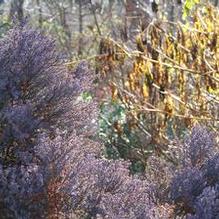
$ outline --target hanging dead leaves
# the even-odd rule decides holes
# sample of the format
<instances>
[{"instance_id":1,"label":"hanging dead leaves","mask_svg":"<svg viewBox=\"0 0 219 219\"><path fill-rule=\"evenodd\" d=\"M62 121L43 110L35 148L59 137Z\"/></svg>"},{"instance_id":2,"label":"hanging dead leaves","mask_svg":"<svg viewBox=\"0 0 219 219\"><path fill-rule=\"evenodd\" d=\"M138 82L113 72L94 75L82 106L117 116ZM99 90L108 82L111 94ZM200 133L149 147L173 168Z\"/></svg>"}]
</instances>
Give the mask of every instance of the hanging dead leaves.
<instances>
[{"instance_id":1,"label":"hanging dead leaves","mask_svg":"<svg viewBox=\"0 0 219 219\"><path fill-rule=\"evenodd\" d=\"M218 39L219 27L219 14L213 7L206 5L202 7L197 8L193 15L193 21L185 24L180 23L156 22L150 24L146 30L137 36L136 40L135 49L128 49L120 43L116 43L110 39L102 39L100 43L100 56L96 61L100 71L103 76L106 86L110 86L112 95L112 99L125 104L128 113L130 109L136 109L141 114L142 122L146 130L153 136L154 128L155 127L165 134L163 136L167 135L169 128L175 133L180 133L180 131L198 122L204 123L213 128L217 127L219 120L217 111L219 106L219 43Z\"/></svg>"}]
</instances>

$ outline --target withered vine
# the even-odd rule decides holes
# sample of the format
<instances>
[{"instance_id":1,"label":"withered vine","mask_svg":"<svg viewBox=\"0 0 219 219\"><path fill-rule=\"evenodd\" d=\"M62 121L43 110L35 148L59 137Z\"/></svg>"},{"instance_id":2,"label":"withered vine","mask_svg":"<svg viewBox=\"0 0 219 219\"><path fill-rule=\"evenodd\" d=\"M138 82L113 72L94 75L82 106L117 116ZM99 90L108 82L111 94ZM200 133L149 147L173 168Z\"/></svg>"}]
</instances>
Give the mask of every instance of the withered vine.
<instances>
[{"instance_id":1,"label":"withered vine","mask_svg":"<svg viewBox=\"0 0 219 219\"><path fill-rule=\"evenodd\" d=\"M136 145L132 146L126 158L131 156L132 160L141 160L145 164L149 152L155 152L160 155L164 155L169 159L174 160L166 150L171 145L170 141L171 137L181 136L185 131L196 123L204 124L215 130L218 129L219 116L218 112L219 106L219 43L218 39L219 25L219 15L218 10L209 4L205 4L200 7L194 8L192 18L185 23L177 22L176 23L165 20L154 19L136 38L135 48L131 48L123 43L117 42L110 38L103 38L100 43L100 54L97 58L97 69L102 75L104 83L107 81L108 87L107 91L110 91L112 100L122 106L125 110L126 121L115 121L110 125L117 137L117 150L121 150L121 141L128 143L127 137L125 129L137 135L140 140ZM115 146L116 141L112 142Z\"/></svg>"}]
</instances>

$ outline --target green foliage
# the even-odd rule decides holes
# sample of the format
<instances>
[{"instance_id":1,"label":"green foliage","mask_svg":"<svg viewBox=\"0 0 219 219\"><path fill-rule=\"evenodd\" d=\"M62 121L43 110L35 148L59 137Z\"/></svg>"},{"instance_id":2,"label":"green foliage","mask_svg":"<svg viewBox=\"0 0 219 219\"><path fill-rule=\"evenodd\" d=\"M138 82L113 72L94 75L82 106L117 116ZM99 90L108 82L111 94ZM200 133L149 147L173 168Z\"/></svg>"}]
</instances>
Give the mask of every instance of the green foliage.
<instances>
[{"instance_id":1,"label":"green foliage","mask_svg":"<svg viewBox=\"0 0 219 219\"><path fill-rule=\"evenodd\" d=\"M92 94L89 92L83 92L81 95L81 96L83 100L83 101L88 102L90 102L93 98L92 99Z\"/></svg>"},{"instance_id":2,"label":"green foliage","mask_svg":"<svg viewBox=\"0 0 219 219\"><path fill-rule=\"evenodd\" d=\"M125 110L124 106L119 104L120 103L115 102L107 103L102 103L102 104L100 108L100 115L99 126L100 130L99 133L100 137L104 140L106 144L110 144L115 141L118 136L118 133L113 129L112 128L116 123L122 125L125 123L126 117Z\"/></svg>"},{"instance_id":3,"label":"green foliage","mask_svg":"<svg viewBox=\"0 0 219 219\"><path fill-rule=\"evenodd\" d=\"M193 8L199 3L200 3L200 0L186 0L184 4L183 13L183 19L185 20L190 14Z\"/></svg>"},{"instance_id":4,"label":"green foliage","mask_svg":"<svg viewBox=\"0 0 219 219\"><path fill-rule=\"evenodd\" d=\"M113 101L111 102L106 102L102 103L101 107L99 125L99 136L103 141L105 145L105 156L110 159L127 158L131 161L130 169L132 173L143 172L145 168L147 156L153 151L148 148L144 152L144 159L136 159L137 149L141 150L142 143L139 137L139 129L131 129L128 120L130 119L127 114L127 110L124 105L117 101ZM151 149L154 145L150 145Z\"/></svg>"},{"instance_id":5,"label":"green foliage","mask_svg":"<svg viewBox=\"0 0 219 219\"><path fill-rule=\"evenodd\" d=\"M7 16L3 15L5 14L0 14L0 37L2 37L11 27L11 23L8 21Z\"/></svg>"}]
</instances>

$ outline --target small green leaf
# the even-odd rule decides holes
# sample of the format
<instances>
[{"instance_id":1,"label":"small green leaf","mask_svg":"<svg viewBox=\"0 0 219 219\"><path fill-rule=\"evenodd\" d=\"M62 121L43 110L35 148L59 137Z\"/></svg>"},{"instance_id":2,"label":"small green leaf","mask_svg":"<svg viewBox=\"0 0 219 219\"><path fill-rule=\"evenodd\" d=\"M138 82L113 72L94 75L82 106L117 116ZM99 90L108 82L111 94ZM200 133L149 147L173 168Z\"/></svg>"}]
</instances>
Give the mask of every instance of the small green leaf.
<instances>
[{"instance_id":1,"label":"small green leaf","mask_svg":"<svg viewBox=\"0 0 219 219\"><path fill-rule=\"evenodd\" d=\"M200 0L186 0L184 4L183 13L182 17L184 21L187 17L188 17L191 11L196 4L200 3Z\"/></svg>"}]
</instances>

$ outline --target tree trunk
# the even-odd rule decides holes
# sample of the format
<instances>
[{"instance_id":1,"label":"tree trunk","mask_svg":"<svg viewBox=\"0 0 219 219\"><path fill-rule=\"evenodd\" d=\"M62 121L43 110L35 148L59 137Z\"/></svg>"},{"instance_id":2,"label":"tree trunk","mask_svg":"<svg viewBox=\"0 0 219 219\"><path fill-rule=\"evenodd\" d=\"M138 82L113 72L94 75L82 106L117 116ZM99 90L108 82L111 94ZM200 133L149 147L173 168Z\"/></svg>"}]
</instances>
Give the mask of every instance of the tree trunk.
<instances>
[{"instance_id":1,"label":"tree trunk","mask_svg":"<svg viewBox=\"0 0 219 219\"><path fill-rule=\"evenodd\" d=\"M36 0L37 5L38 9L38 22L40 29L42 26L42 21L43 23L42 14L42 9L40 4L40 0Z\"/></svg>"},{"instance_id":2,"label":"tree trunk","mask_svg":"<svg viewBox=\"0 0 219 219\"><path fill-rule=\"evenodd\" d=\"M19 23L23 22L24 17L23 8L24 0L14 0L11 2L10 9L9 19L12 20L16 19Z\"/></svg>"},{"instance_id":3,"label":"tree trunk","mask_svg":"<svg viewBox=\"0 0 219 219\"><path fill-rule=\"evenodd\" d=\"M83 41L82 43L83 39L82 37L83 31L83 22L82 7L82 3L83 2L79 1L79 12L78 16L79 24L79 35L78 50L78 55L81 55L82 54L83 46L82 48Z\"/></svg>"}]
</instances>

